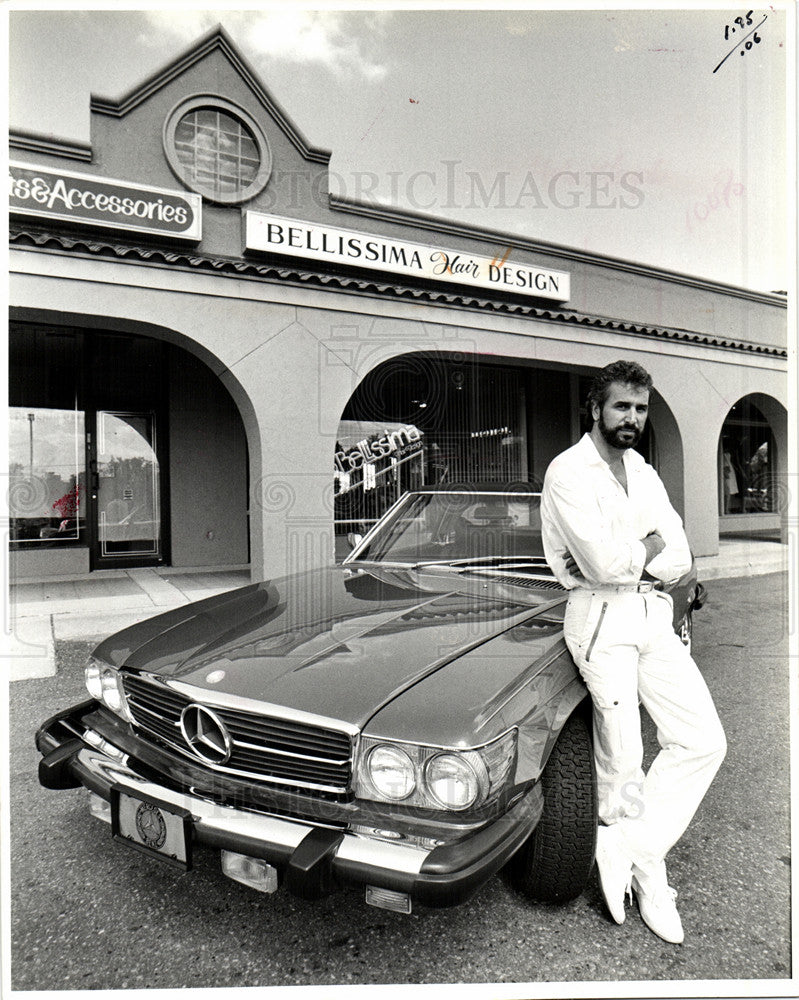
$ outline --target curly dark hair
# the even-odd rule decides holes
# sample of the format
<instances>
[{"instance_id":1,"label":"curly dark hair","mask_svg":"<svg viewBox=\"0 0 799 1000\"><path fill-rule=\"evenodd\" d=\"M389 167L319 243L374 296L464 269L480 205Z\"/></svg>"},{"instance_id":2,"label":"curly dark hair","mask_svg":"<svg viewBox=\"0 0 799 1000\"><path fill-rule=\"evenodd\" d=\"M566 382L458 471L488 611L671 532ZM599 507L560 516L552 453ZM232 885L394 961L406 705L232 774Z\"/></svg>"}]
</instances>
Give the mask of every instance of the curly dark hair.
<instances>
[{"instance_id":1,"label":"curly dark hair","mask_svg":"<svg viewBox=\"0 0 799 1000\"><path fill-rule=\"evenodd\" d=\"M592 408L595 403L601 410L608 397L610 385L616 383L631 385L637 388L651 390L653 386L652 376L638 363L630 361L619 360L608 365L597 372L590 385L586 400L588 425L593 424L592 413Z\"/></svg>"}]
</instances>

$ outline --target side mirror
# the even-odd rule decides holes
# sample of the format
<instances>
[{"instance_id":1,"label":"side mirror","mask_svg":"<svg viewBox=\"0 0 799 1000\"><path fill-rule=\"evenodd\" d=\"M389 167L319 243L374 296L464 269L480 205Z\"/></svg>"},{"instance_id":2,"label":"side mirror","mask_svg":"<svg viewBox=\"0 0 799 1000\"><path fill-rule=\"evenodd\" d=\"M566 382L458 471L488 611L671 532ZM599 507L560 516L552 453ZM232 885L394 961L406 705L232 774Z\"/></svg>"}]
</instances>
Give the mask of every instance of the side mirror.
<instances>
[{"instance_id":1,"label":"side mirror","mask_svg":"<svg viewBox=\"0 0 799 1000\"><path fill-rule=\"evenodd\" d=\"M346 537L351 551L362 541L364 536L362 534L351 532L349 532Z\"/></svg>"}]
</instances>

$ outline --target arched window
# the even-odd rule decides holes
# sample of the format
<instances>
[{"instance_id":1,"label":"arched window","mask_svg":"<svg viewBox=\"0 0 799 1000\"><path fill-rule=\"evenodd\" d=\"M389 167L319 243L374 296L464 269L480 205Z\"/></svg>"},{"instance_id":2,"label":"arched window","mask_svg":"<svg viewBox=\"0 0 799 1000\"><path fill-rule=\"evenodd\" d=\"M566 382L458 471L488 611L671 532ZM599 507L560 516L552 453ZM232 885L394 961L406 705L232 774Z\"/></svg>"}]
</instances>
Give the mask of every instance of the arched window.
<instances>
[{"instance_id":1,"label":"arched window","mask_svg":"<svg viewBox=\"0 0 799 1000\"><path fill-rule=\"evenodd\" d=\"M774 438L770 424L761 411L748 397L744 397L732 407L724 422L719 443L718 464L719 488L719 512L721 516L746 514L773 513L776 508L775 486L777 467Z\"/></svg>"},{"instance_id":2,"label":"arched window","mask_svg":"<svg viewBox=\"0 0 799 1000\"><path fill-rule=\"evenodd\" d=\"M356 389L342 414L336 443L334 477L334 518L338 558L347 551L343 544L347 533L367 530L405 491L428 485L527 481L536 457L528 436L528 423L545 403L538 404L533 389L534 372L491 357L462 354L454 358L409 353L389 359L371 371ZM568 407L568 375L547 372L548 385L558 384L563 407ZM542 461L541 477L547 464Z\"/></svg>"}]
</instances>

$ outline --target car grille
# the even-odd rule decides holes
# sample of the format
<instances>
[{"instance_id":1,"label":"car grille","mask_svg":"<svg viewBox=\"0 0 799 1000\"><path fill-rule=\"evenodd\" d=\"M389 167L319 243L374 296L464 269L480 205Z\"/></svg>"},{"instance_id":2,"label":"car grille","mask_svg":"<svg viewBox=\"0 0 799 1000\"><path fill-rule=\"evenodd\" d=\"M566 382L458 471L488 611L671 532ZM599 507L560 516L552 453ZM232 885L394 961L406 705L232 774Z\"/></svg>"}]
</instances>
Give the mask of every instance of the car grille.
<instances>
[{"instance_id":1,"label":"car grille","mask_svg":"<svg viewBox=\"0 0 799 1000\"><path fill-rule=\"evenodd\" d=\"M224 765L213 765L214 770L237 776L296 787L343 793L348 790L351 774L352 746L349 734L332 729L220 706L209 702L208 706L225 726L232 742L231 755ZM174 749L208 767L188 746L181 731L180 721L182 712L194 700L162 683L123 670L123 684L131 714L143 734Z\"/></svg>"}]
</instances>

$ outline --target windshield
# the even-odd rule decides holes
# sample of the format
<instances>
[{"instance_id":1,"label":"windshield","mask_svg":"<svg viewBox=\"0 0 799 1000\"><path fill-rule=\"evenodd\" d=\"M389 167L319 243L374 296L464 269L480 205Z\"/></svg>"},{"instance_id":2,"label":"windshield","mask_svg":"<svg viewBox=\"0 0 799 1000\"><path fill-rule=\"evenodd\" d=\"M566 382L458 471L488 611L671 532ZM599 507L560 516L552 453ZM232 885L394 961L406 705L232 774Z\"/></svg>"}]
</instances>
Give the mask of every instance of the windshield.
<instances>
[{"instance_id":1,"label":"windshield","mask_svg":"<svg viewBox=\"0 0 799 1000\"><path fill-rule=\"evenodd\" d=\"M397 562L411 565L479 561L483 563L501 562L529 564L533 561L543 566L540 513L540 493L459 491L447 492L409 493L376 527L374 534L351 561Z\"/></svg>"}]
</instances>

